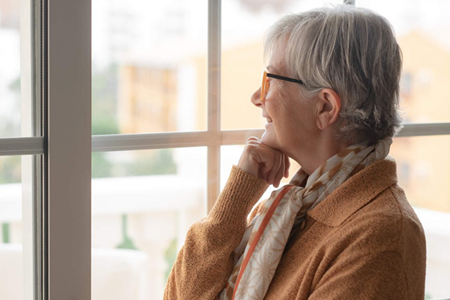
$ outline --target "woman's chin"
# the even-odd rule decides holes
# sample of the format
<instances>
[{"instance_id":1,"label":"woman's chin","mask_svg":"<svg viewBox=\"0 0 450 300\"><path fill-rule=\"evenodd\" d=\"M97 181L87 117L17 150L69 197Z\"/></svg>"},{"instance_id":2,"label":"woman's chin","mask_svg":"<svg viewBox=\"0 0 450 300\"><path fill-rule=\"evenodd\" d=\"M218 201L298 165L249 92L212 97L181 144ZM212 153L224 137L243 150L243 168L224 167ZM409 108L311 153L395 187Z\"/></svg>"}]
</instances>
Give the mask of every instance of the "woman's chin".
<instances>
[{"instance_id":1,"label":"woman's chin","mask_svg":"<svg viewBox=\"0 0 450 300\"><path fill-rule=\"evenodd\" d=\"M271 135L271 134L266 131L265 131L262 136L261 139L262 143L272 148L278 149L277 148L277 142L276 144L275 140Z\"/></svg>"}]
</instances>

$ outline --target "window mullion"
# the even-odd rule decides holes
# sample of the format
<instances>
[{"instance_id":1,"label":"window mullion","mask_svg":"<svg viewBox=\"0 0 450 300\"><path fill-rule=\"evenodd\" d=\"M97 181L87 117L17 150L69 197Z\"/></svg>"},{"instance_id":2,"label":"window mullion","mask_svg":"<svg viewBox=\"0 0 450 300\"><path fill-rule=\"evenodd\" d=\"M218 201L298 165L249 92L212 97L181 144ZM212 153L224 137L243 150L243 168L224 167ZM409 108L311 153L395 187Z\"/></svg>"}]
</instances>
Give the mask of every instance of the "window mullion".
<instances>
[{"instance_id":1,"label":"window mullion","mask_svg":"<svg viewBox=\"0 0 450 300\"><path fill-rule=\"evenodd\" d=\"M92 148L93 152L118 151L124 151L150 149L175 148L188 147L195 147L215 145L215 140L212 133L206 132L172 132L170 133L159 133L137 134L96 135L92 137Z\"/></svg>"},{"instance_id":2,"label":"window mullion","mask_svg":"<svg viewBox=\"0 0 450 300\"><path fill-rule=\"evenodd\" d=\"M241 130L228 130L212 133L208 131L190 132L155 133L139 134L130 134L98 135L92 136L92 152L140 150L151 149L171 148L194 147L224 145L235 145L244 144L249 136L261 136L264 131L263 129L243 129ZM0 156L21 155L44 154L44 137L35 137L5 138L0 138ZM431 135L450 135L450 122L445 123L409 123L404 125L403 129L399 132L398 137L430 136Z\"/></svg>"},{"instance_id":3,"label":"window mullion","mask_svg":"<svg viewBox=\"0 0 450 300\"><path fill-rule=\"evenodd\" d=\"M19 138L0 138L0 156L17 155L21 155L44 154L44 138L40 137L23 137ZM22 111L26 111L31 113L31 107L30 103L25 103L25 100L30 101L30 98L26 99L27 95L24 95L24 91L22 91ZM31 124L29 124L29 129L26 123L23 127L22 134L25 135L31 135ZM27 79L22 78L23 82ZM23 123L27 122L25 121L25 119Z\"/></svg>"},{"instance_id":4,"label":"window mullion","mask_svg":"<svg viewBox=\"0 0 450 300\"><path fill-rule=\"evenodd\" d=\"M24 299L35 299L37 278L36 269L36 257L35 255L37 247L34 233L35 231L34 205L35 195L33 192L35 174L34 173L34 157L29 155L24 155L21 160L22 174L22 228L23 232L22 236L23 266L23 295ZM21 132L22 136L35 136L32 116L35 110L33 103L33 59L32 8L32 1L20 1L20 46L21 76L20 81L21 97ZM39 138L13 138L0 141L0 155L7 155L8 150L23 154L33 154L42 153L43 147L43 140Z\"/></svg>"},{"instance_id":5,"label":"window mullion","mask_svg":"<svg viewBox=\"0 0 450 300\"><path fill-rule=\"evenodd\" d=\"M46 136L48 152L46 169L48 181L46 182L48 207L48 299L53 300L76 299L91 299L91 0L60 0L56 1L48 0L48 37L48 112L48 123Z\"/></svg>"},{"instance_id":6,"label":"window mullion","mask_svg":"<svg viewBox=\"0 0 450 300\"><path fill-rule=\"evenodd\" d=\"M220 145L244 145L249 136L262 136L264 129L244 129L239 130L212 131L158 133L136 134L98 135L92 137L92 151L96 152L113 151L122 151L169 148L196 147L206 146L207 147L214 147ZM39 138L15 138L11 139L0 139L0 146L4 144L5 148L0 151L0 155L25 154L37 154L42 153L42 140ZM433 135L450 135L450 123L410 123L404 125L404 128L399 132L398 137L407 137Z\"/></svg>"},{"instance_id":7,"label":"window mullion","mask_svg":"<svg viewBox=\"0 0 450 300\"><path fill-rule=\"evenodd\" d=\"M399 137L410 137L419 136L442 135L450 135L450 122L445 123L413 123L405 124L401 131L396 135Z\"/></svg>"},{"instance_id":8,"label":"window mullion","mask_svg":"<svg viewBox=\"0 0 450 300\"><path fill-rule=\"evenodd\" d=\"M221 91L220 87L221 75L221 0L208 0L208 7L208 82L208 133L211 134L211 143L208 147L208 153L207 164L208 168L207 175L207 211L209 212L218 196L220 188L220 126L220 107Z\"/></svg>"}]
</instances>

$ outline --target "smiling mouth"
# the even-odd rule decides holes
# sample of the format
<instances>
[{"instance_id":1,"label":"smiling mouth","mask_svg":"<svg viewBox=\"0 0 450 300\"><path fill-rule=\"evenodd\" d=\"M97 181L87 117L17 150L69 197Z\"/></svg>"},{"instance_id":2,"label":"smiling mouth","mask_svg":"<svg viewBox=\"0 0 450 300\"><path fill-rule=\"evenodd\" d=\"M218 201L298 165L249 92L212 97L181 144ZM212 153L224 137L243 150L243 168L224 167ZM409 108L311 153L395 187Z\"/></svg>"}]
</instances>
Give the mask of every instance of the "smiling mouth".
<instances>
[{"instance_id":1,"label":"smiling mouth","mask_svg":"<svg viewBox=\"0 0 450 300\"><path fill-rule=\"evenodd\" d=\"M266 117L267 124L268 123L272 123L272 119L270 117Z\"/></svg>"}]
</instances>

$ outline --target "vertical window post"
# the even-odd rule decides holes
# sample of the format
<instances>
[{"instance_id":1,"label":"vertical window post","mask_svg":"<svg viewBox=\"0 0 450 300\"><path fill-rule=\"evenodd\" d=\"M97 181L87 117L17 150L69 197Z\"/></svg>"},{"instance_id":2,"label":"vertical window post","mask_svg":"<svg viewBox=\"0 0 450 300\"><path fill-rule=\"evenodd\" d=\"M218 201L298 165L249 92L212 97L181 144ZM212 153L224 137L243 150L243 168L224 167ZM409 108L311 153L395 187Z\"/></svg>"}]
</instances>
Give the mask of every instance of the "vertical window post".
<instances>
[{"instance_id":1,"label":"vertical window post","mask_svg":"<svg viewBox=\"0 0 450 300\"><path fill-rule=\"evenodd\" d=\"M91 0L48 0L48 75L48 105L47 150L48 156L46 169L47 173L48 213L48 299L53 300L76 299L91 299Z\"/></svg>"},{"instance_id":2,"label":"vertical window post","mask_svg":"<svg viewBox=\"0 0 450 300\"><path fill-rule=\"evenodd\" d=\"M207 164L208 168L207 173L207 211L210 211L219 193L220 185L220 148L221 142L220 109L221 91L220 87L221 75L221 0L209 0L208 3L208 88L208 113L207 117L208 123L208 132L214 141L208 147L208 151Z\"/></svg>"}]
</instances>

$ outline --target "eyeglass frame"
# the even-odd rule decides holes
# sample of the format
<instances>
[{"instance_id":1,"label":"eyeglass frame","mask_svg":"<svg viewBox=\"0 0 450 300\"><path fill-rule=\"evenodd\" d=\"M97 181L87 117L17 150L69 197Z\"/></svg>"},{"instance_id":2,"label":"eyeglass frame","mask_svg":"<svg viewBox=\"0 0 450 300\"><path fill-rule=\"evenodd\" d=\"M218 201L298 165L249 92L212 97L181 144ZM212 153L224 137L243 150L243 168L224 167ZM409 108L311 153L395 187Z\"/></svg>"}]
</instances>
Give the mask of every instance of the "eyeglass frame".
<instances>
[{"instance_id":1,"label":"eyeglass frame","mask_svg":"<svg viewBox=\"0 0 450 300\"><path fill-rule=\"evenodd\" d=\"M261 100L264 100L268 92L268 86L267 77L278 79L282 80L296 83L300 84L304 84L302 80L292 78L274 74L270 73L269 73L265 70L264 69L263 74L261 89Z\"/></svg>"}]
</instances>

